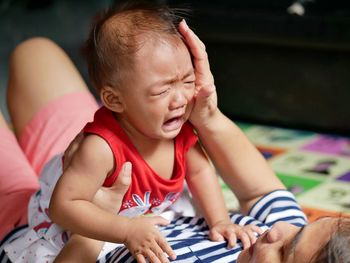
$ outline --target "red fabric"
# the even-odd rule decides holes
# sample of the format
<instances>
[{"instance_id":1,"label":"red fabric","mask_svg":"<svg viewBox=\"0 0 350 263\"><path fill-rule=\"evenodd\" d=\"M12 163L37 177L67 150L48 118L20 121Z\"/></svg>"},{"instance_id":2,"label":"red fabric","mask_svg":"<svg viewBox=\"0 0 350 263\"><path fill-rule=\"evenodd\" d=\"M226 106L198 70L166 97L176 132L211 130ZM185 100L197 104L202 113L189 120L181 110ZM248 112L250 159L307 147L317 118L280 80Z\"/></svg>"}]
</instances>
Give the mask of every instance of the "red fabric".
<instances>
[{"instance_id":1,"label":"red fabric","mask_svg":"<svg viewBox=\"0 0 350 263\"><path fill-rule=\"evenodd\" d=\"M186 168L186 153L197 141L197 137L194 132L192 125L188 122L184 124L179 134L175 139L175 160L173 174L171 179L165 179L156 174L141 156L124 131L117 122L111 111L102 106L95 114L94 121L87 124L84 129L84 133L93 133L103 138L109 145L113 151L116 165L116 170L104 181L104 186L111 186L117 177L123 164L127 161L132 162L132 182L124 198L120 211L134 206L142 207L148 211L145 212L151 212L152 208L159 206L162 202L167 201L173 203L179 196L182 191L185 178ZM144 210L141 214L145 213Z\"/></svg>"}]
</instances>

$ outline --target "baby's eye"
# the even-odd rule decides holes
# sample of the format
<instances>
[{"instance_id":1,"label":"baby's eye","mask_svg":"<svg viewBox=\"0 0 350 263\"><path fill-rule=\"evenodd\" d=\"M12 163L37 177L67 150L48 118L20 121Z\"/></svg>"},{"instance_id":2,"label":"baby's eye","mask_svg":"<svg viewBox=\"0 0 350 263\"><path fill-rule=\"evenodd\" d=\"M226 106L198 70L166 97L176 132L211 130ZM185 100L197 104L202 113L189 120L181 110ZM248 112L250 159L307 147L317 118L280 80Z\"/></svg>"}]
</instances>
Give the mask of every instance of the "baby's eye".
<instances>
[{"instance_id":1,"label":"baby's eye","mask_svg":"<svg viewBox=\"0 0 350 263\"><path fill-rule=\"evenodd\" d=\"M151 95L154 96L159 96L165 94L169 92L170 88L166 88L166 89L159 91Z\"/></svg>"},{"instance_id":2,"label":"baby's eye","mask_svg":"<svg viewBox=\"0 0 350 263\"><path fill-rule=\"evenodd\" d=\"M194 86L195 82L196 81L185 81L184 84L189 87L190 87Z\"/></svg>"}]
</instances>

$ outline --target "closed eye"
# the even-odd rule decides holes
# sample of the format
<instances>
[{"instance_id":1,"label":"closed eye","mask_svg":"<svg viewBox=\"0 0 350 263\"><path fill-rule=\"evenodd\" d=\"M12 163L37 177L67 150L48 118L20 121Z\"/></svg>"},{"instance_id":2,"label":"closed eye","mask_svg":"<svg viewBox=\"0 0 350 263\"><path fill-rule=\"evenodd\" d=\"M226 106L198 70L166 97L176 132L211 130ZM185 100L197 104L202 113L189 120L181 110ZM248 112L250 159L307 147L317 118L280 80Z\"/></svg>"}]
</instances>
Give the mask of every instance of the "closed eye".
<instances>
[{"instance_id":1,"label":"closed eye","mask_svg":"<svg viewBox=\"0 0 350 263\"><path fill-rule=\"evenodd\" d=\"M169 92L170 88L167 88L163 90L156 93L152 94L152 96L160 96L165 94Z\"/></svg>"},{"instance_id":2,"label":"closed eye","mask_svg":"<svg viewBox=\"0 0 350 263\"><path fill-rule=\"evenodd\" d=\"M186 87L191 87L192 89L193 85L194 87L195 81L185 81L184 83Z\"/></svg>"}]
</instances>

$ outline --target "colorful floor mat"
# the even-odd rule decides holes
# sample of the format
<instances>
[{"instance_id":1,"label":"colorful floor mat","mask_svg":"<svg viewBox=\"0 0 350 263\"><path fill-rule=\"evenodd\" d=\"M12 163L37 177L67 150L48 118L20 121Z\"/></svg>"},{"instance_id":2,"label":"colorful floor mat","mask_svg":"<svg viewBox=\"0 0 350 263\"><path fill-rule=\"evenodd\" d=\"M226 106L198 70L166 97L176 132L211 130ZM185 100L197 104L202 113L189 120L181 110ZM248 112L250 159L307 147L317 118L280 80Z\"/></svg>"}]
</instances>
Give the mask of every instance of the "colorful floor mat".
<instances>
[{"instance_id":1,"label":"colorful floor mat","mask_svg":"<svg viewBox=\"0 0 350 263\"><path fill-rule=\"evenodd\" d=\"M350 215L350 138L297 130L292 130L266 126L254 125L243 123L238 124L247 136L266 158L277 175L289 190L293 192L307 215L310 221L322 216L345 214ZM226 185L221 181L227 206L231 209L236 209L238 205L237 201Z\"/></svg>"}]
</instances>

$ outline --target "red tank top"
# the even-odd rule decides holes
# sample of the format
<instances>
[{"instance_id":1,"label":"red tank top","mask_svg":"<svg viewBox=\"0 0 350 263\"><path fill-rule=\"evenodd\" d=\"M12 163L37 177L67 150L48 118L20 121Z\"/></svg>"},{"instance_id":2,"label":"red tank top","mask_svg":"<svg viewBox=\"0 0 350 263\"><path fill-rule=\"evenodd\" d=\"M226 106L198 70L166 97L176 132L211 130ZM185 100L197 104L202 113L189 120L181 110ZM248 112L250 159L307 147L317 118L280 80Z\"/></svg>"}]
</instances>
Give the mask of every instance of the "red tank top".
<instances>
[{"instance_id":1,"label":"red tank top","mask_svg":"<svg viewBox=\"0 0 350 263\"><path fill-rule=\"evenodd\" d=\"M197 137L194 132L192 125L188 121L184 124L179 134L175 139L175 154L173 174L170 179L165 179L160 176L150 167L139 153L124 131L120 126L110 110L102 106L95 114L93 122L88 123L84 128L83 132L87 134L92 133L101 137L108 143L112 150L114 157L116 168L112 174L105 179L104 186L111 186L117 177L123 164L127 161L132 162L132 177L131 184L123 199L119 214L130 217L138 216L147 213L159 214L177 200L182 191L185 178L186 168L186 153L197 141Z\"/></svg>"}]
</instances>

